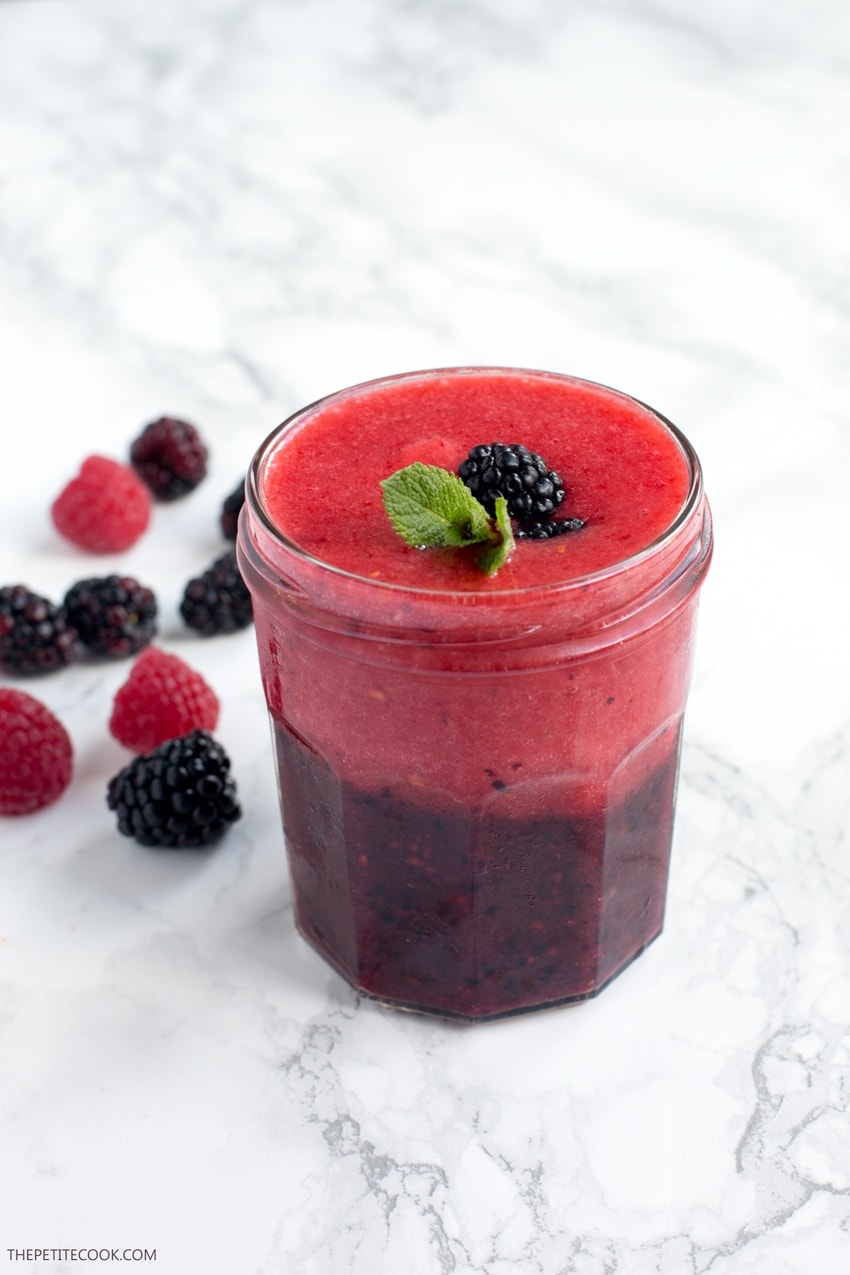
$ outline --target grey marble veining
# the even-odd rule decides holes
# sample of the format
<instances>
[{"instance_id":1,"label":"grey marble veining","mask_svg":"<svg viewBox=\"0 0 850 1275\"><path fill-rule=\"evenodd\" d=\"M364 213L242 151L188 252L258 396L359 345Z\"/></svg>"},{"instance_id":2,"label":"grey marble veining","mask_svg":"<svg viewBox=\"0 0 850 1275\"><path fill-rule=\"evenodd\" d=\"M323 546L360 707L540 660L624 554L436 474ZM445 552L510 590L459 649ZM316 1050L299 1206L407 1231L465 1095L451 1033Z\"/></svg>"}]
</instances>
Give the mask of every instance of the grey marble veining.
<instances>
[{"instance_id":1,"label":"grey marble veining","mask_svg":"<svg viewBox=\"0 0 850 1275\"><path fill-rule=\"evenodd\" d=\"M48 1269L11 1249L147 1246L163 1275L390 1275L843 1275L850 1264L850 905L850 716L847 477L850 466L850 141L850 10L830 0L577 2L486 0L144 0L0 0L0 412L5 478L0 506L0 584L20 580L53 597L91 566L52 533L48 504L88 451L121 456L143 422L168 411L196 420L212 447L211 475L189 502L163 510L121 564L156 586L163 608L161 644L192 661L221 694L221 736L233 758L246 815L211 857L157 856L117 837L103 803L105 780L127 760L105 725L124 668L82 665L28 686L63 718L75 742L75 782L55 808L0 825L0 1263L22 1271ZM216 511L265 433L298 406L341 386L387 372L470 362L553 368L613 384L653 404L685 429L702 457L716 518L717 554L705 591L684 750L666 932L594 1002L471 1029L361 1003L295 934L252 633L205 643L187 638L176 612L182 583L217 552Z\"/></svg>"}]
</instances>

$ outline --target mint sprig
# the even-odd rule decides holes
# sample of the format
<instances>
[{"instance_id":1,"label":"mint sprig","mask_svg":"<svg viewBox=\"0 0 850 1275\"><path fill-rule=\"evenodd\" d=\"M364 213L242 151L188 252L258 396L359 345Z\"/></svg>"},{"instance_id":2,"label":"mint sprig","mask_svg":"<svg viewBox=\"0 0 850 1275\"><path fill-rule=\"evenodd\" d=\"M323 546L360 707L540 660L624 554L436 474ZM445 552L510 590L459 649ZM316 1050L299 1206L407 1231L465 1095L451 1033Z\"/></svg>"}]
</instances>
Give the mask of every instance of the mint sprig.
<instances>
[{"instance_id":1,"label":"mint sprig","mask_svg":"<svg viewBox=\"0 0 850 1275\"><path fill-rule=\"evenodd\" d=\"M407 543L416 547L463 546L495 539L486 510L457 476L442 468L416 462L390 475L381 484L385 508L396 531Z\"/></svg>"},{"instance_id":2,"label":"mint sprig","mask_svg":"<svg viewBox=\"0 0 850 1275\"><path fill-rule=\"evenodd\" d=\"M483 505L476 499L458 476L440 467L414 462L381 481L384 506L395 530L409 545L422 548L445 547L464 547L484 542L489 546L476 563L485 574L492 575L504 564L514 545L506 501L501 497L497 499L495 527Z\"/></svg>"}]
</instances>

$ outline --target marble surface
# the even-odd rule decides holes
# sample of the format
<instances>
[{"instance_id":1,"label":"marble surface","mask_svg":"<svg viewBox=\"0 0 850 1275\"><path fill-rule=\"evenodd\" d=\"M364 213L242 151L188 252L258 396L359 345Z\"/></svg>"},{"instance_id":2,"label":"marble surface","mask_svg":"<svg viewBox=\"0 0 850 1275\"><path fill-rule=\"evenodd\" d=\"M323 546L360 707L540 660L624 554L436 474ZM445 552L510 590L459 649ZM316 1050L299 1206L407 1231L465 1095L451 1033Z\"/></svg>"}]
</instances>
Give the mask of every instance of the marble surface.
<instances>
[{"instance_id":1,"label":"marble surface","mask_svg":"<svg viewBox=\"0 0 850 1275\"><path fill-rule=\"evenodd\" d=\"M0 427L5 465L0 517L0 575L55 597L92 566L51 531L48 503L89 451L121 456L143 423L167 411L196 421L213 449L210 479L183 505L159 508L151 532L120 562L159 590L163 644L201 669L224 700L219 734L233 757L246 817L209 858L154 854L118 837L103 804L104 782L127 758L105 725L124 667L84 665L29 685L64 719L77 750L74 785L53 809L0 826L0 1268L78 1270L70 1255L37 1260L25 1250L148 1248L161 1275L509 1275L839 1275L850 1268L850 1036L848 560L847 475L850 464L850 9L835 0L524 0L79 0L0 0ZM186 636L175 611L183 581L217 552L216 511L263 435L299 405L351 382L411 368L476 362L550 368L611 383L653 404L683 427L700 451L716 516L717 554L703 597L699 647L685 740L667 926L663 937L595 1002L473 1029L401 1014L361 1001L295 936L252 633L206 642Z\"/></svg>"}]
</instances>

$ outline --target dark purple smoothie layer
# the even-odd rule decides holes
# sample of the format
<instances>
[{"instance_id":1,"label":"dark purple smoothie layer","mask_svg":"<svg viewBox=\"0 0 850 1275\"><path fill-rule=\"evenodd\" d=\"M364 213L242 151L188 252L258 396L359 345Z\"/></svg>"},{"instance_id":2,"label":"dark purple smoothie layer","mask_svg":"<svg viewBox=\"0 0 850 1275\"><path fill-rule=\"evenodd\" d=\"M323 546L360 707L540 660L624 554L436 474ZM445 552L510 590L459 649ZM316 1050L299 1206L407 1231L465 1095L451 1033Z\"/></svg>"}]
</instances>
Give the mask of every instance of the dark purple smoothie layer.
<instances>
[{"instance_id":1,"label":"dark purple smoothie layer","mask_svg":"<svg viewBox=\"0 0 850 1275\"><path fill-rule=\"evenodd\" d=\"M389 787L367 792L340 781L328 764L292 732L276 722L275 731L284 818L299 929L352 984L371 995L404 1005L467 1018L486 1018L593 996L661 931L671 835L678 748L677 731L670 731L666 759L638 789L611 806L571 817L540 815L524 821L499 816L497 806L446 811L397 798Z\"/></svg>"}]
</instances>

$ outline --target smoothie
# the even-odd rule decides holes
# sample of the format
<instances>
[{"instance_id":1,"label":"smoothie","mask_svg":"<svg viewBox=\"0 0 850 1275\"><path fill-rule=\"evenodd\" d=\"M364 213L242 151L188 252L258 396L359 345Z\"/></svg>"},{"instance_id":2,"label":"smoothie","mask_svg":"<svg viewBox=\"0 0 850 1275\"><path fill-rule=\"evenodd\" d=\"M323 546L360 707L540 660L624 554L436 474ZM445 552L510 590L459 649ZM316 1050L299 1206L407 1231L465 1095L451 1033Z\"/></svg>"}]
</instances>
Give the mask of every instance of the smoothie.
<instances>
[{"instance_id":1,"label":"smoothie","mask_svg":"<svg viewBox=\"0 0 850 1275\"><path fill-rule=\"evenodd\" d=\"M307 419L270 456L262 482L262 496L272 521L307 553L355 575L426 589L504 590L558 582L597 572L645 548L671 525L685 502L690 482L689 467L678 440L655 414L627 397L595 386L548 377L487 375L434 378L380 386L362 395L345 395ZM460 556L448 549L425 553L404 543L394 532L383 507L379 480L416 460L455 471L473 446L495 440L520 442L544 456L550 467L563 475L568 495L559 516L578 515L587 524L581 534L522 546L495 578L482 583L473 551Z\"/></svg>"},{"instance_id":2,"label":"smoothie","mask_svg":"<svg viewBox=\"0 0 850 1275\"><path fill-rule=\"evenodd\" d=\"M655 413L621 393L567 377L506 369L458 369L397 377L344 391L304 410L268 439L255 460L239 541L240 564L252 593L264 686L271 715L296 918L300 931L356 988L395 1005L469 1019L494 1017L593 996L661 931L663 919L682 715L687 692L696 593L710 557L710 525L696 458L682 435ZM417 460L455 472L471 448L495 441L525 444L562 475L567 497L555 517L583 519L582 530L540 541L521 540L495 576L481 574L474 549L417 549L397 536L383 507L380 480Z\"/></svg>"}]
</instances>

